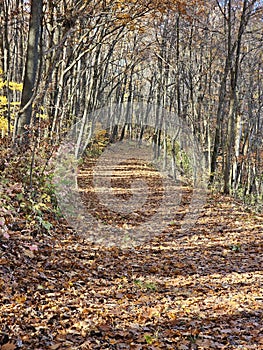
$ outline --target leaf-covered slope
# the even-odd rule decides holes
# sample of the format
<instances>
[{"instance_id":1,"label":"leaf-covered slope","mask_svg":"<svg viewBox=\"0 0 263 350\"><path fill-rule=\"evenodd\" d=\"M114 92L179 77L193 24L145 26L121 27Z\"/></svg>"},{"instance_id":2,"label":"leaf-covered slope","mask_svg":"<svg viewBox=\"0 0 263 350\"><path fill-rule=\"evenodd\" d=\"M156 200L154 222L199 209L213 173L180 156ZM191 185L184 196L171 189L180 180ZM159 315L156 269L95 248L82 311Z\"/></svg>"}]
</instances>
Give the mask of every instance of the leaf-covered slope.
<instances>
[{"instance_id":1,"label":"leaf-covered slope","mask_svg":"<svg viewBox=\"0 0 263 350\"><path fill-rule=\"evenodd\" d=\"M35 349L236 349L240 347L247 349L263 349L262 316L263 297L262 246L263 217L247 212L230 198L211 195L195 227L185 234L179 233L178 228L179 222L174 222L158 237L134 249L105 248L92 245L76 235L65 225L57 226L53 236L38 236L38 250L32 249L32 238L24 236L18 232L9 232L10 238L1 237L0 279L1 297L0 321L4 343L11 344L11 339L16 341L18 348Z\"/></svg>"}]
</instances>

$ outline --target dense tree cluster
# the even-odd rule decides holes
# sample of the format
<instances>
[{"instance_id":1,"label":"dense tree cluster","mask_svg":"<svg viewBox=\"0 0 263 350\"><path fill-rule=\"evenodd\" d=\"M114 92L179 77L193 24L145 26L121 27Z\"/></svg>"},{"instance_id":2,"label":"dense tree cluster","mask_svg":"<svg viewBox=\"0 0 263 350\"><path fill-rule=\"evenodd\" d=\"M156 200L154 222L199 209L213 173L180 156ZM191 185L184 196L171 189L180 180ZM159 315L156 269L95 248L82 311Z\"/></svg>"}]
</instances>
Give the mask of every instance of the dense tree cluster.
<instances>
[{"instance_id":1,"label":"dense tree cluster","mask_svg":"<svg viewBox=\"0 0 263 350\"><path fill-rule=\"evenodd\" d=\"M45 0L41 1L3 0L0 4L0 86L1 90L0 109L2 136L6 133L13 136L13 140L32 129L36 138L46 137L52 145L59 141L70 127L96 109L109 105L144 101L161 106L183 119L189 126L203 148L210 173L210 183L218 185L226 192L262 199L263 187L262 147L263 109L263 63L262 56L263 14L262 1L252 0L229 0L219 1L185 0L111 1ZM112 120L109 131L116 137L124 137L129 125L118 131ZM160 146L164 136L159 134ZM18 87L12 88L16 82Z\"/></svg>"}]
</instances>

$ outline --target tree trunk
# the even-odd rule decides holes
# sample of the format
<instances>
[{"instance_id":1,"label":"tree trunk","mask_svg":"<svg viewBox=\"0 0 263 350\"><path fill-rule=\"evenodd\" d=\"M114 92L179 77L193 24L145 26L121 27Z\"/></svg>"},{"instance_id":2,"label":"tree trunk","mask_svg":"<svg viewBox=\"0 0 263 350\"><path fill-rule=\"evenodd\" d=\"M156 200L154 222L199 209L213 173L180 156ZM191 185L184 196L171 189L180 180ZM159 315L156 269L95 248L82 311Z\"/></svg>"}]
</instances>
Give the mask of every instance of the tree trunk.
<instances>
[{"instance_id":1,"label":"tree trunk","mask_svg":"<svg viewBox=\"0 0 263 350\"><path fill-rule=\"evenodd\" d=\"M43 4L43 0L32 0L31 5L31 12L29 26L28 42L25 69L21 102L21 109L19 113L18 120L17 135L24 141L27 139L24 137L28 133L28 128L31 122L32 112L32 105L34 97L36 93L37 84L37 72L39 57L39 39L41 30L42 20Z\"/></svg>"}]
</instances>

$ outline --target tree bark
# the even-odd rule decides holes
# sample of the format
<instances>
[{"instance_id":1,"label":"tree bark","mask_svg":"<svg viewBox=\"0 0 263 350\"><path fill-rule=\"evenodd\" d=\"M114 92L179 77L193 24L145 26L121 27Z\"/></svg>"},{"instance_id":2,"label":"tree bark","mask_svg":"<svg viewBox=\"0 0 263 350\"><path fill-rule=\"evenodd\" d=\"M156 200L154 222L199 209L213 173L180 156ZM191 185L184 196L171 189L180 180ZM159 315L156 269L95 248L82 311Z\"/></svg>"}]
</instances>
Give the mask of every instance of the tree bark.
<instances>
[{"instance_id":1,"label":"tree bark","mask_svg":"<svg viewBox=\"0 0 263 350\"><path fill-rule=\"evenodd\" d=\"M18 117L17 135L20 136L20 140L26 141L27 137L25 137L28 133L28 127L30 126L32 114L32 104L36 93L37 83L37 71L39 59L39 41L41 29L42 21L43 4L43 0L32 0L31 5L31 12L29 25L28 42L24 77L23 84L23 88L21 102L21 108Z\"/></svg>"}]
</instances>

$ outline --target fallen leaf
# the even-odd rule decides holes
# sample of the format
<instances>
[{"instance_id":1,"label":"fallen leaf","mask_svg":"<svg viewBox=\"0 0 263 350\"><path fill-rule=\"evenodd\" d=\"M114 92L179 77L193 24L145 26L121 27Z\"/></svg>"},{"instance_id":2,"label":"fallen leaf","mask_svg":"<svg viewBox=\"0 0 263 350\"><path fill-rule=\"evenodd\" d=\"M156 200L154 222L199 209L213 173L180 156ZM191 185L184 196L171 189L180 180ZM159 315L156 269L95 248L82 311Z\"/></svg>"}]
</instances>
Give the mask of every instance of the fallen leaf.
<instances>
[{"instance_id":1,"label":"fallen leaf","mask_svg":"<svg viewBox=\"0 0 263 350\"><path fill-rule=\"evenodd\" d=\"M16 345L13 343L7 343L1 346L1 350L14 350L16 349Z\"/></svg>"},{"instance_id":2,"label":"fallen leaf","mask_svg":"<svg viewBox=\"0 0 263 350\"><path fill-rule=\"evenodd\" d=\"M54 350L59 349L60 346L61 348L61 343L59 343L49 346L49 348L50 350Z\"/></svg>"},{"instance_id":3,"label":"fallen leaf","mask_svg":"<svg viewBox=\"0 0 263 350\"><path fill-rule=\"evenodd\" d=\"M34 256L34 254L31 250L25 249L24 252L25 255L31 258L35 257Z\"/></svg>"}]
</instances>

